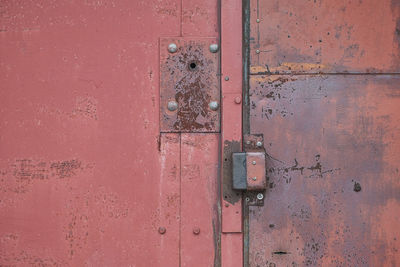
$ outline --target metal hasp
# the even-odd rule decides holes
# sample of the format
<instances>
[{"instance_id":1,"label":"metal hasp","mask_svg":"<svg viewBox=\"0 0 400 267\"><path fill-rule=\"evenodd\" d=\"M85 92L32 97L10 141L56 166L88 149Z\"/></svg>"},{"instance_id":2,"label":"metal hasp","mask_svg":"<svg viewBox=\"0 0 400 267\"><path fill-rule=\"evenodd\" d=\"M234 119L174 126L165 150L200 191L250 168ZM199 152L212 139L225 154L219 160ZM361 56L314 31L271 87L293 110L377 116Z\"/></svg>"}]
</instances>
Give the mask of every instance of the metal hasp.
<instances>
[{"instance_id":1,"label":"metal hasp","mask_svg":"<svg viewBox=\"0 0 400 267\"><path fill-rule=\"evenodd\" d=\"M260 191L265 190L267 184L266 179L265 156L265 152L241 152L232 154L233 168L233 189L239 190Z\"/></svg>"},{"instance_id":2,"label":"metal hasp","mask_svg":"<svg viewBox=\"0 0 400 267\"><path fill-rule=\"evenodd\" d=\"M219 57L218 48L218 42L216 38L160 38L160 132L220 132L220 97L218 69L218 61Z\"/></svg>"}]
</instances>

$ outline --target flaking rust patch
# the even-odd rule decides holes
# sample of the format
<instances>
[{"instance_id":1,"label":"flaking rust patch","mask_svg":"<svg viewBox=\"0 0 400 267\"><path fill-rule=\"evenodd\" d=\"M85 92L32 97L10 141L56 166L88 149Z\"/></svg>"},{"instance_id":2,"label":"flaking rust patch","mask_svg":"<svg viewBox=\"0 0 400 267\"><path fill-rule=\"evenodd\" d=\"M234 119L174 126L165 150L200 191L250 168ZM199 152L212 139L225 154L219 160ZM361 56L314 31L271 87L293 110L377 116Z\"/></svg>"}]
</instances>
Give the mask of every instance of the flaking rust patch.
<instances>
[{"instance_id":1,"label":"flaking rust patch","mask_svg":"<svg viewBox=\"0 0 400 267\"><path fill-rule=\"evenodd\" d=\"M280 64L280 65L276 67L262 66L254 66L250 67L250 73L259 75L262 74L271 74L294 73L322 73L327 72L331 69L328 65L311 63L301 62L285 62Z\"/></svg>"},{"instance_id":2,"label":"flaking rust patch","mask_svg":"<svg viewBox=\"0 0 400 267\"><path fill-rule=\"evenodd\" d=\"M213 38L162 38L160 41L160 118L161 132L219 132L220 110L219 108L212 110L209 105L213 100L220 104L218 65L218 53L211 53L209 50L209 45L218 41ZM167 49L170 44L175 44L177 47L177 51L173 53L169 53ZM167 104L171 102L176 104L176 110L169 110Z\"/></svg>"}]
</instances>

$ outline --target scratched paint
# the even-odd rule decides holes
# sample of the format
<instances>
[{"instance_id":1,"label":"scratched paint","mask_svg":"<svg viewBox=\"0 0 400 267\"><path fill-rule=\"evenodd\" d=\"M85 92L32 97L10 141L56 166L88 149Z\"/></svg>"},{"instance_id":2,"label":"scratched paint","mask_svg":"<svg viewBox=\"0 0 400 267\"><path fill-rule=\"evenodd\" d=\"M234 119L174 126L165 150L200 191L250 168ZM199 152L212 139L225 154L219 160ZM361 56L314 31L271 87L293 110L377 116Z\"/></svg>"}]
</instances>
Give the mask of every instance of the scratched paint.
<instances>
[{"instance_id":1,"label":"scratched paint","mask_svg":"<svg viewBox=\"0 0 400 267\"><path fill-rule=\"evenodd\" d=\"M324 75L274 76L252 76L250 87L250 117L251 133L263 133L267 157L267 173L269 184L265 197L265 207L250 207L250 266L395 266L399 264L399 215L396 211L400 209L400 176L399 172L400 138L398 108L400 104L400 78L396 75Z\"/></svg>"},{"instance_id":2,"label":"scratched paint","mask_svg":"<svg viewBox=\"0 0 400 267\"><path fill-rule=\"evenodd\" d=\"M400 24L400 6L396 0L377 1L373 0L351 1L343 0L333 1L321 0L311 1L269 0L265 1L251 0L250 29L250 56L251 66L250 70L252 74L283 73L335 73L339 72L350 73L398 73L400 69L400 52L399 48Z\"/></svg>"}]
</instances>

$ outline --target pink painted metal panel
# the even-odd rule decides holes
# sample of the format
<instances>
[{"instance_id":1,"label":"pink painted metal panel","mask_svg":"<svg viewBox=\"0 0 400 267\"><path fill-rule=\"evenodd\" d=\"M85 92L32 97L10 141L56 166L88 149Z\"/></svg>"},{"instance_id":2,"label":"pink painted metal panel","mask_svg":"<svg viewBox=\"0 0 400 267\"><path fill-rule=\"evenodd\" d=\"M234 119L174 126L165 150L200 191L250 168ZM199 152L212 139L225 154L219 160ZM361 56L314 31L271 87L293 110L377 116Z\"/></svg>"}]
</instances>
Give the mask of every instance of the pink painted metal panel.
<instances>
[{"instance_id":1,"label":"pink painted metal panel","mask_svg":"<svg viewBox=\"0 0 400 267\"><path fill-rule=\"evenodd\" d=\"M181 253L181 266L214 266L219 260L219 236L218 195L218 154L219 134L182 134L181 147Z\"/></svg>"},{"instance_id":2,"label":"pink painted metal panel","mask_svg":"<svg viewBox=\"0 0 400 267\"><path fill-rule=\"evenodd\" d=\"M219 16L218 11L218 5L220 3L216 0L205 0L201 1L195 0L182 0L182 36L210 37L218 37L219 35L218 20Z\"/></svg>"},{"instance_id":3,"label":"pink painted metal panel","mask_svg":"<svg viewBox=\"0 0 400 267\"><path fill-rule=\"evenodd\" d=\"M159 192L160 196L159 204L158 208L159 212L158 231L160 235L159 246L159 254L155 255L149 255L158 259L158 266L178 266L180 261L180 226L181 218L180 214L181 208L181 196L180 192L181 188L181 166L180 162L181 142L181 138L179 134L161 134L160 143L160 160L161 166Z\"/></svg>"},{"instance_id":4,"label":"pink painted metal panel","mask_svg":"<svg viewBox=\"0 0 400 267\"><path fill-rule=\"evenodd\" d=\"M1 189L0 216L0 265L31 265L36 264L114 266L167 266L158 256L166 255L165 242L176 248L175 209L164 203L169 185L159 177L171 178L171 173L161 176L165 172L171 172L171 164L164 156L177 157L176 143L164 144L158 139L159 81L158 37L179 35L180 15L180 1L2 1L0 41L1 60L0 71L1 90L0 127L0 185ZM177 266L175 250L167 261L170 266ZM162 237L158 232L159 225L167 225L167 232ZM172 221L165 221L168 213Z\"/></svg>"}]
</instances>

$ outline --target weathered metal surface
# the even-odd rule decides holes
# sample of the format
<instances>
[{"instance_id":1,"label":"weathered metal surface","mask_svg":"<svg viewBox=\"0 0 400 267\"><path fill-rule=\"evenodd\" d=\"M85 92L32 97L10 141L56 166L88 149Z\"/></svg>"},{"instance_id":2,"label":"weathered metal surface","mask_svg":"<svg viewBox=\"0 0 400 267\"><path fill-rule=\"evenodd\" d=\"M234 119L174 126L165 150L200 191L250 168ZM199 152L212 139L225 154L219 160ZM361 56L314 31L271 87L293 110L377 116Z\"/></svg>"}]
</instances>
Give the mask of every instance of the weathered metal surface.
<instances>
[{"instance_id":1,"label":"weathered metal surface","mask_svg":"<svg viewBox=\"0 0 400 267\"><path fill-rule=\"evenodd\" d=\"M192 154L197 164L206 163L208 168L200 167L203 176L197 181L192 181L202 193L214 186L218 178L216 152L200 157L198 153L202 148L191 150L183 143L186 155L181 155L181 135L173 133L160 134L159 119L159 36L179 36L196 27L198 36L217 36L217 1L204 1L192 7L190 1L63 1L6 1L0 3L0 43L1 59L0 68L1 98L0 119L0 266L178 266L192 259L202 257L199 262L218 266L218 223L211 225L218 201L216 197L206 200L204 208L196 206L203 216L208 216L213 199L213 217L195 220L198 211L182 205L199 205L191 195L181 194L181 188L189 186L187 165L196 163L185 158L182 170L180 159ZM203 138L218 150L214 137ZM196 222L201 231L194 235L192 226ZM195 23L185 25L192 11ZM186 231L197 238L192 242ZM181 183L181 172L185 180ZM207 196L214 196L211 190Z\"/></svg>"},{"instance_id":2,"label":"weathered metal surface","mask_svg":"<svg viewBox=\"0 0 400 267\"><path fill-rule=\"evenodd\" d=\"M182 134L181 147L182 158L181 161L181 234L181 262L180 266L218 266L219 258L220 230L220 222L218 212L218 204L219 200L218 187L218 154L219 134Z\"/></svg>"},{"instance_id":3,"label":"weathered metal surface","mask_svg":"<svg viewBox=\"0 0 400 267\"><path fill-rule=\"evenodd\" d=\"M210 45L219 43L216 38L160 38L160 127L162 132L219 132L220 126L220 112L219 105L220 99L218 61L219 53L214 53L210 51ZM172 110L168 108L170 101L177 103L177 108ZM170 52L168 48L171 44L175 44L177 48L176 52Z\"/></svg>"},{"instance_id":4,"label":"weathered metal surface","mask_svg":"<svg viewBox=\"0 0 400 267\"><path fill-rule=\"evenodd\" d=\"M254 191L254 190L261 191L265 189L267 185L266 177L265 154L266 153L260 152L248 152L246 153L247 185L247 190Z\"/></svg>"},{"instance_id":5,"label":"weathered metal surface","mask_svg":"<svg viewBox=\"0 0 400 267\"><path fill-rule=\"evenodd\" d=\"M339 72L356 73L400 73L400 2L396 0L385 0L379 1L373 0L351 1L344 0L330 1L326 0L310 1L272 0L261 1L257 0L251 0L250 25L251 73L335 73Z\"/></svg>"},{"instance_id":6,"label":"weathered metal surface","mask_svg":"<svg viewBox=\"0 0 400 267\"><path fill-rule=\"evenodd\" d=\"M250 207L249 217L250 241L250 266L400 266L400 193L399 163L400 159L400 75L313 75L279 76L251 76L251 111L250 117L251 133L263 133L267 152L267 172L270 186L265 193L265 207Z\"/></svg>"},{"instance_id":7,"label":"weathered metal surface","mask_svg":"<svg viewBox=\"0 0 400 267\"><path fill-rule=\"evenodd\" d=\"M232 183L232 153L242 151L242 67L242 0L220 0L221 24L221 73L222 77L221 84L222 103L221 148L221 214L222 223L221 246L221 267L238 267L243 265L243 245L242 222L242 203L241 194L237 192L233 192Z\"/></svg>"},{"instance_id":8,"label":"weathered metal surface","mask_svg":"<svg viewBox=\"0 0 400 267\"><path fill-rule=\"evenodd\" d=\"M262 134L245 134L244 137L244 151L251 152L265 152L264 147L264 139Z\"/></svg>"}]
</instances>

